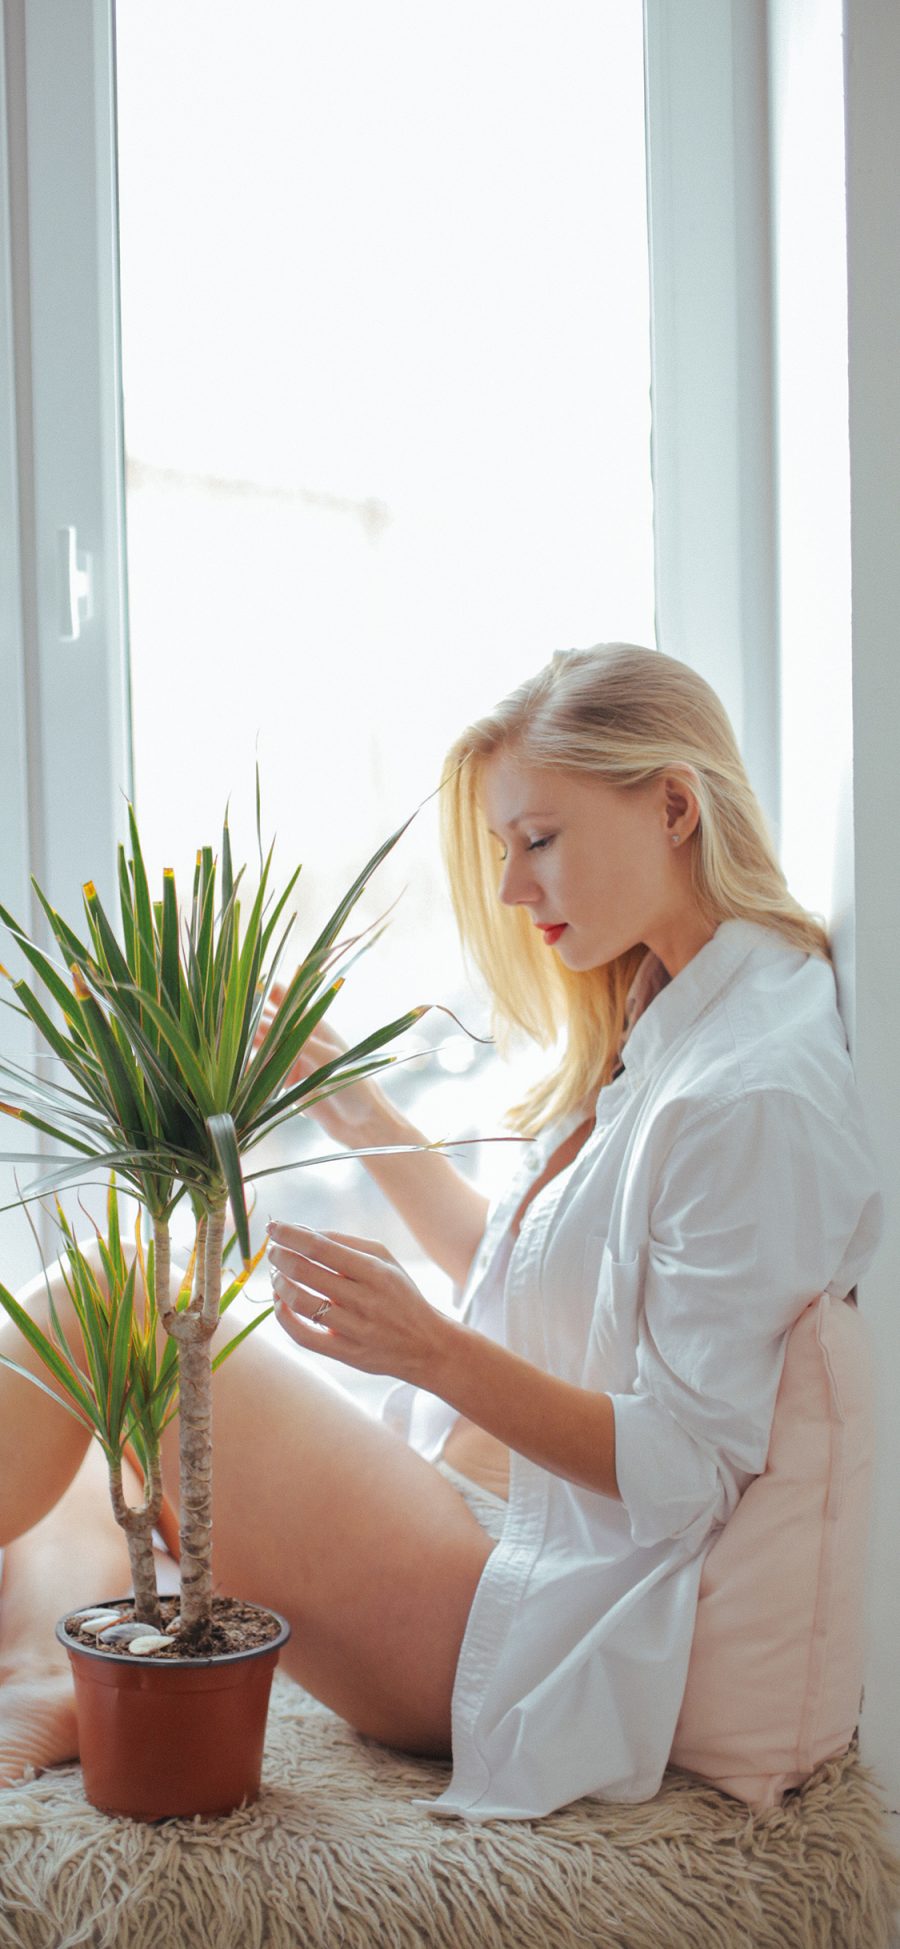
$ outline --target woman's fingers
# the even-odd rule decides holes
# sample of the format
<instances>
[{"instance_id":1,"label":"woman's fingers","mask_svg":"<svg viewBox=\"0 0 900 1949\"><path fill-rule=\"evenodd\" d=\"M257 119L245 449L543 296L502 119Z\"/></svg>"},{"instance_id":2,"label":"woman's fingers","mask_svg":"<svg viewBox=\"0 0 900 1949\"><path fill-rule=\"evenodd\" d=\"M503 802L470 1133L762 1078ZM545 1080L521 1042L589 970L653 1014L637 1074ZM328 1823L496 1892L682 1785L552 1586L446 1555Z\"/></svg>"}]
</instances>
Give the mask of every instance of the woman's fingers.
<instances>
[{"instance_id":1,"label":"woman's fingers","mask_svg":"<svg viewBox=\"0 0 900 1949\"><path fill-rule=\"evenodd\" d=\"M323 1295L302 1286L290 1276L279 1270L272 1270L270 1276L274 1300L311 1320L322 1301Z\"/></svg>"},{"instance_id":2,"label":"woman's fingers","mask_svg":"<svg viewBox=\"0 0 900 1949\"><path fill-rule=\"evenodd\" d=\"M368 1256L374 1256L387 1262L396 1263L394 1256L380 1241L330 1230L314 1235L362 1251Z\"/></svg>"},{"instance_id":3,"label":"woman's fingers","mask_svg":"<svg viewBox=\"0 0 900 1949\"><path fill-rule=\"evenodd\" d=\"M328 1324L315 1325L297 1313L282 1299L276 1296L275 1309L275 1318L278 1324L297 1345L306 1350L331 1358L346 1361L346 1353L341 1351L337 1336Z\"/></svg>"},{"instance_id":4,"label":"woman's fingers","mask_svg":"<svg viewBox=\"0 0 900 1949\"><path fill-rule=\"evenodd\" d=\"M377 1241L334 1232L316 1231L310 1228L271 1221L267 1227L270 1256L273 1247L280 1247L314 1261L346 1276L369 1276L372 1269L368 1262L373 1258L393 1263L393 1255Z\"/></svg>"},{"instance_id":5,"label":"woman's fingers","mask_svg":"<svg viewBox=\"0 0 900 1949\"><path fill-rule=\"evenodd\" d=\"M408 1380L429 1372L440 1330L438 1314L385 1247L370 1239L270 1222L268 1249L277 1320L297 1343L310 1351L324 1353L364 1371ZM326 1301L321 1327L314 1323Z\"/></svg>"},{"instance_id":6,"label":"woman's fingers","mask_svg":"<svg viewBox=\"0 0 900 1949\"><path fill-rule=\"evenodd\" d=\"M321 1262L281 1247L271 1247L269 1253L270 1270L281 1276L284 1289L289 1285L298 1289L315 1303L326 1296L331 1302L349 1298L347 1277L326 1268Z\"/></svg>"},{"instance_id":7,"label":"woman's fingers","mask_svg":"<svg viewBox=\"0 0 900 1949\"><path fill-rule=\"evenodd\" d=\"M331 1327L336 1323L337 1309L333 1300L328 1299L328 1314L316 1322L316 1315L327 1296L300 1284L282 1272L274 1271L270 1274L272 1286L273 1299L277 1307L285 1308L292 1313L321 1327L327 1319Z\"/></svg>"},{"instance_id":8,"label":"woman's fingers","mask_svg":"<svg viewBox=\"0 0 900 1949\"><path fill-rule=\"evenodd\" d=\"M374 1241L349 1241L340 1235L313 1232L301 1227L269 1224L268 1258L274 1294L289 1307L311 1319L324 1298L341 1311L344 1326L358 1320L372 1304L380 1311L382 1281L389 1266L397 1267L390 1254ZM362 1245L376 1250L359 1250Z\"/></svg>"},{"instance_id":9,"label":"woman's fingers","mask_svg":"<svg viewBox=\"0 0 900 1949\"><path fill-rule=\"evenodd\" d=\"M346 1046L343 1041L331 1032L315 1030L307 1038L294 1061L286 1081L291 1083L304 1079L345 1052Z\"/></svg>"},{"instance_id":10,"label":"woman's fingers","mask_svg":"<svg viewBox=\"0 0 900 1949\"><path fill-rule=\"evenodd\" d=\"M347 1046L334 1031L320 1023L309 1035L283 1080L283 1087L289 1088L304 1080L317 1069L346 1051ZM262 1047L271 1028L286 991L283 987L275 986L270 992L254 1037L254 1051Z\"/></svg>"},{"instance_id":11,"label":"woman's fingers","mask_svg":"<svg viewBox=\"0 0 900 1949\"><path fill-rule=\"evenodd\" d=\"M320 1060L346 1051L347 1045L331 1026L321 1021L310 1033L303 1050L318 1051ZM287 990L283 984L275 983L270 989L265 1001L256 1035L257 1045L263 1040L285 998Z\"/></svg>"}]
</instances>

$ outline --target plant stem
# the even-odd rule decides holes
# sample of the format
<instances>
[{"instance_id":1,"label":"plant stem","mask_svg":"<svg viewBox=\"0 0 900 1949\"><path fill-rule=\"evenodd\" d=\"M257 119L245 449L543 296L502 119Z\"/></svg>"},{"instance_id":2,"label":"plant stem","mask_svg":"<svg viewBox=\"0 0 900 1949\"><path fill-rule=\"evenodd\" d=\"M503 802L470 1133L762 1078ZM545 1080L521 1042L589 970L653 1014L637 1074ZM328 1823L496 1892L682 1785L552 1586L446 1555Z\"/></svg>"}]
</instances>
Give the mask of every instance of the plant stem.
<instances>
[{"instance_id":1,"label":"plant stem","mask_svg":"<svg viewBox=\"0 0 900 1949\"><path fill-rule=\"evenodd\" d=\"M170 1307L171 1250L169 1225L166 1219L154 1217L153 1223L154 1245L154 1296L158 1318L162 1319Z\"/></svg>"},{"instance_id":2,"label":"plant stem","mask_svg":"<svg viewBox=\"0 0 900 1949\"><path fill-rule=\"evenodd\" d=\"M179 1429L180 1439L180 1554L181 1620L186 1628L211 1616L212 1585L211 1548L211 1336L201 1315L180 1314L178 1324L180 1379Z\"/></svg>"},{"instance_id":3,"label":"plant stem","mask_svg":"<svg viewBox=\"0 0 900 1949\"><path fill-rule=\"evenodd\" d=\"M134 1591L135 1612L139 1619L162 1630L163 1624L158 1595L152 1533L162 1507L163 1489L159 1459L157 1455L152 1458L150 1483L145 1485L145 1502L141 1509L129 1509L124 1496L121 1461L110 1465L110 1491L113 1510L117 1521L125 1533L128 1547Z\"/></svg>"},{"instance_id":4,"label":"plant stem","mask_svg":"<svg viewBox=\"0 0 900 1949\"><path fill-rule=\"evenodd\" d=\"M179 1412L181 1516L180 1533L181 1620L184 1628L210 1619L212 1603L212 1401L211 1342L218 1325L225 1216L224 1204L197 1221L195 1288L191 1309L180 1314L167 1310L163 1323L179 1342Z\"/></svg>"},{"instance_id":5,"label":"plant stem","mask_svg":"<svg viewBox=\"0 0 900 1949\"><path fill-rule=\"evenodd\" d=\"M203 1305L206 1275L206 1242L208 1222L205 1213L197 1222L194 1273L191 1303L192 1310L201 1312Z\"/></svg>"},{"instance_id":6,"label":"plant stem","mask_svg":"<svg viewBox=\"0 0 900 1949\"><path fill-rule=\"evenodd\" d=\"M213 1211L209 1217L208 1230L205 1241L205 1288L203 1310L204 1317L213 1328L218 1322L221 1297L222 1266L225 1218L224 1206Z\"/></svg>"}]
</instances>

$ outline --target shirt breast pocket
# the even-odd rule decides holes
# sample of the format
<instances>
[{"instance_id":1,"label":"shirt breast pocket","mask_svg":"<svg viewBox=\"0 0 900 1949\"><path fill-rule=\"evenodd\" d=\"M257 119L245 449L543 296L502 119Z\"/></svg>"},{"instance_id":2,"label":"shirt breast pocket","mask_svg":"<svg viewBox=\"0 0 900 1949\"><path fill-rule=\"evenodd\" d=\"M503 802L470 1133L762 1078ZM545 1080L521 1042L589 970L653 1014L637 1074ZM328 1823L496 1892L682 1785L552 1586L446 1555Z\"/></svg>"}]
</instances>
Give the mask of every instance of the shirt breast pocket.
<instances>
[{"instance_id":1,"label":"shirt breast pocket","mask_svg":"<svg viewBox=\"0 0 900 1949\"><path fill-rule=\"evenodd\" d=\"M585 1247L584 1268L585 1284L594 1292L593 1311L585 1367L584 1386L626 1391L633 1385L637 1372L637 1346L644 1278L644 1254L625 1260L614 1258L603 1235L588 1236Z\"/></svg>"}]
</instances>

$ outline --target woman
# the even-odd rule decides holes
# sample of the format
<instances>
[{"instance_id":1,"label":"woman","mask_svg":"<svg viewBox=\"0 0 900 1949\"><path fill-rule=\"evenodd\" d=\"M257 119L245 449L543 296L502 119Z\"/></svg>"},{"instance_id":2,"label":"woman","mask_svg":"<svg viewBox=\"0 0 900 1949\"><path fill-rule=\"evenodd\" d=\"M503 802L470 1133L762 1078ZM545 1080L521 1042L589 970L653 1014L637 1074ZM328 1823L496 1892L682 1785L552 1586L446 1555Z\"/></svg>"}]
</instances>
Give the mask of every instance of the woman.
<instances>
[{"instance_id":1,"label":"woman","mask_svg":"<svg viewBox=\"0 0 900 1949\"><path fill-rule=\"evenodd\" d=\"M499 1017L548 1044L565 1035L561 1058L514 1119L529 1146L510 1187L492 1210L440 1153L369 1157L364 1161L431 1257L464 1289L458 1318L433 1310L387 1251L372 1241L276 1223L268 1231L278 1321L303 1349L397 1379L379 1424L345 1396L255 1339L217 1377L216 1576L221 1587L273 1604L293 1621L286 1668L363 1732L413 1752L454 1755L453 1781L434 1807L474 1818L543 1814L585 1792L638 1801L657 1791L681 1705L704 1553L765 1458L788 1330L819 1291L848 1296L878 1243L880 1203L822 929L789 895L722 706L696 672L658 653L618 645L562 655L460 739L447 761L443 796L449 878L462 936L492 987ZM77 1426L14 1376L0 1371L0 1543L10 1540L0 1611L0 1779L74 1751L71 1705L51 1625L68 1604L127 1588L124 1549L106 1514L103 1481ZM329 1135L358 1149L419 1139L373 1082L318 1106ZM77 1575L65 1550L73 1510L85 1539ZM307 1069L336 1047L324 1027L303 1053ZM177 1492L175 1426L163 1457L168 1493Z\"/></svg>"}]
</instances>

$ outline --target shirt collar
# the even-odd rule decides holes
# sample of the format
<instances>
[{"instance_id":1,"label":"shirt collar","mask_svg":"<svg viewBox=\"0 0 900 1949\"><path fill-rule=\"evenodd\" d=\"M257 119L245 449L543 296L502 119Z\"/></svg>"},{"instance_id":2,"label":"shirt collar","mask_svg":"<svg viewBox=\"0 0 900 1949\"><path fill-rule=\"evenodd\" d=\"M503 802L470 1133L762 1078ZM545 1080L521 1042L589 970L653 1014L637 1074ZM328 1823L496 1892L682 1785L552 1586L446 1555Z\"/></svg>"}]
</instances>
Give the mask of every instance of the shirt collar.
<instances>
[{"instance_id":1,"label":"shirt collar","mask_svg":"<svg viewBox=\"0 0 900 1949\"><path fill-rule=\"evenodd\" d=\"M711 938L649 1003L632 1027L620 1051L631 1086L637 1086L658 1063L667 1049L690 1029L709 1005L721 995L754 949L769 947L777 954L789 945L775 930L740 918L722 921Z\"/></svg>"}]
</instances>

